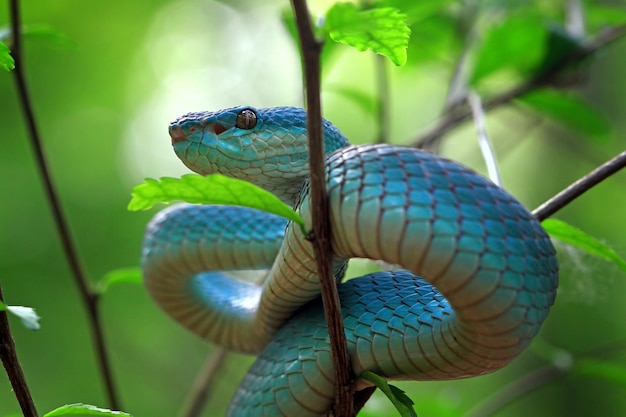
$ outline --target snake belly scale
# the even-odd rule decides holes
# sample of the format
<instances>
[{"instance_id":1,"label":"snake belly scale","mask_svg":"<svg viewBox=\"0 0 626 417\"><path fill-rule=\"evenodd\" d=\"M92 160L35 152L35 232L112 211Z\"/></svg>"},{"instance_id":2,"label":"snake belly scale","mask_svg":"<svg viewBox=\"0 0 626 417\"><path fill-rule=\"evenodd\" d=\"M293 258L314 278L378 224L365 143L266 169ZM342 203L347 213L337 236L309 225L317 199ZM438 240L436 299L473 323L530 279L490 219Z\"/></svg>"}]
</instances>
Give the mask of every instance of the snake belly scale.
<instances>
[{"instance_id":1,"label":"snake belly scale","mask_svg":"<svg viewBox=\"0 0 626 417\"><path fill-rule=\"evenodd\" d=\"M482 375L501 368L520 354L538 332L553 303L558 283L558 265L552 243L538 221L512 196L483 177L454 162L414 149L388 145L351 145L331 123L324 121L327 190L329 194L334 272L340 281L348 259L355 257L381 260L404 269L366 275L338 284L352 368L356 377L366 369L390 379L443 380ZM231 400L228 416L326 416L334 397L333 366L319 293L313 249L298 229L277 216L242 207L182 205L165 208L148 224L142 252L142 268L147 289L164 311L192 332L231 350L259 355ZM293 107L266 108L239 107L213 112L189 113L169 125L174 150L186 165L199 174L219 173L255 182L297 208L310 230L311 210L307 180L306 111ZM268 269L261 283L233 277L227 271Z\"/></svg>"}]
</instances>

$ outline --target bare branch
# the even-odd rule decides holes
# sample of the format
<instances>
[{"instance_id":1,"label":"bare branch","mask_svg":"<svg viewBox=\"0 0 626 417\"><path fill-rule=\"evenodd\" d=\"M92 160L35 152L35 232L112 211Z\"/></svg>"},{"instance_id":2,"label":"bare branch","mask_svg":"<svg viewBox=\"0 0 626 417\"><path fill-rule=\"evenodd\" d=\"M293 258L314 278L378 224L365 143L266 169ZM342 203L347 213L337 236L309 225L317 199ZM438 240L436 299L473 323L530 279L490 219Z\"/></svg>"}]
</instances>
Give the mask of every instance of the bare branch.
<instances>
[{"instance_id":1,"label":"bare branch","mask_svg":"<svg viewBox=\"0 0 626 417\"><path fill-rule=\"evenodd\" d=\"M6 311L0 311L0 357L16 397L20 405L24 417L37 417L37 412L16 352L14 341L11 334ZM0 288L0 301L4 302L1 286Z\"/></svg>"},{"instance_id":2,"label":"bare branch","mask_svg":"<svg viewBox=\"0 0 626 417\"><path fill-rule=\"evenodd\" d=\"M336 394L334 408L334 417L354 417L352 375L338 293L331 266L332 250L330 236L330 222L328 198L325 188L325 157L323 147L320 94L320 55L323 45L315 38L305 0L292 0L303 58L306 87L307 121L310 167L310 182L312 209L312 224L313 230L311 239L314 249L319 276L325 317L327 322L335 374Z\"/></svg>"},{"instance_id":3,"label":"bare branch","mask_svg":"<svg viewBox=\"0 0 626 417\"><path fill-rule=\"evenodd\" d=\"M541 221L549 217L591 188L626 166L626 150L600 166L596 168L586 175L572 184L552 198L533 211L534 216Z\"/></svg>"},{"instance_id":4,"label":"bare branch","mask_svg":"<svg viewBox=\"0 0 626 417\"><path fill-rule=\"evenodd\" d=\"M484 102L484 110L489 111L509 103L515 99L536 89L550 84L555 81L562 72L573 64L583 61L594 53L626 35L626 25L621 25L604 30L594 38L588 41L561 61L549 69L518 85ZM443 116L433 128L421 135L413 142L412 146L420 148L432 146L439 138L448 133L462 123L471 119L472 114L469 108L454 108Z\"/></svg>"},{"instance_id":5,"label":"bare branch","mask_svg":"<svg viewBox=\"0 0 626 417\"><path fill-rule=\"evenodd\" d=\"M72 240L67 221L62 210L58 195L54 186L43 148L28 90L24 69L19 0L10 0L10 10L12 33L12 54L15 61L15 83L30 142L34 152L39 171L66 259L71 270L88 314L92 335L97 352L101 373L103 377L111 408L119 410L119 403L113 381L112 374L104 341L104 336L97 308L98 295L90 286L79 260L76 248Z\"/></svg>"},{"instance_id":6,"label":"bare branch","mask_svg":"<svg viewBox=\"0 0 626 417\"><path fill-rule=\"evenodd\" d=\"M210 390L227 355L227 351L221 347L216 347L208 356L204 365L197 375L190 392L187 397L180 413L178 417L196 417L200 416L203 409L209 398Z\"/></svg>"}]
</instances>

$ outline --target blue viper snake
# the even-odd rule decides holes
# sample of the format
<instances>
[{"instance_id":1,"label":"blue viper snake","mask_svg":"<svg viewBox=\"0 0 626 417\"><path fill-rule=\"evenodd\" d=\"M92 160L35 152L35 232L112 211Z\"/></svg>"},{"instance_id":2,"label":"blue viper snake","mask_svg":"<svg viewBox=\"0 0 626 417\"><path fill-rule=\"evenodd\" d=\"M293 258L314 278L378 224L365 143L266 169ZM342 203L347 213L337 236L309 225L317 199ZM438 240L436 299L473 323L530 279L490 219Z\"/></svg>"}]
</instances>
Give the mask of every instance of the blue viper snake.
<instances>
[{"instance_id":1,"label":"blue viper snake","mask_svg":"<svg viewBox=\"0 0 626 417\"><path fill-rule=\"evenodd\" d=\"M441 380L462 378L490 373L512 361L528 346L541 327L554 301L558 280L558 263L549 237L531 213L511 195L474 171L441 157L410 148L383 144L352 146L335 126L324 120L323 129L326 161L326 186L329 197L334 274L341 281L348 258L378 259L403 269L352 278L338 285L353 375L369 370L390 379ZM182 204L160 211L148 225L142 251L142 268L147 289L160 307L180 324L205 339L233 351L259 355L231 400L228 416L326 416L334 398L334 373L312 247L298 228L279 217L249 208ZM203 175L218 173L255 182L298 210L310 231L311 207L307 186L308 162L305 110L293 107L265 108L239 107L213 112L190 113L171 123L169 130L175 153L192 170ZM254 269L268 269L261 282L247 281L228 272Z\"/></svg>"}]
</instances>

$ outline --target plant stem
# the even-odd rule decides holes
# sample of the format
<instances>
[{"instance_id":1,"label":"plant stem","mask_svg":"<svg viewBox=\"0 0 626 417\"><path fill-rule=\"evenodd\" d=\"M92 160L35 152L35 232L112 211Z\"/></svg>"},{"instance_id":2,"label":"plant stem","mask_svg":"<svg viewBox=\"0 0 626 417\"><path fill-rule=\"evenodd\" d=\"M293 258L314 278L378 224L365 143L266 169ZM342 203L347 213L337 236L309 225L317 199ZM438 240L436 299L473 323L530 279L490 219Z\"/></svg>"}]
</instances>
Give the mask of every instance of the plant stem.
<instances>
[{"instance_id":1,"label":"plant stem","mask_svg":"<svg viewBox=\"0 0 626 417\"><path fill-rule=\"evenodd\" d=\"M12 31L12 55L15 61L15 83L28 134L48 201L65 256L87 311L92 335L97 352L100 368L106 388L110 407L114 409L119 409L119 402L117 397L104 340L104 336L98 312L98 295L90 286L79 260L76 248L72 240L67 221L63 213L57 193L53 183L43 148L28 90L24 69L19 0L10 0L10 15Z\"/></svg>"},{"instance_id":2,"label":"plant stem","mask_svg":"<svg viewBox=\"0 0 626 417\"><path fill-rule=\"evenodd\" d=\"M11 385L22 411L23 417L37 417L37 412L18 358L13 338L11 334L6 311L0 311L0 357ZM2 290L0 286L0 301L4 302Z\"/></svg>"},{"instance_id":3,"label":"plant stem","mask_svg":"<svg viewBox=\"0 0 626 417\"><path fill-rule=\"evenodd\" d=\"M549 217L591 188L626 166L626 150L595 169L572 184L544 203L539 207L533 211L534 216L541 221Z\"/></svg>"},{"instance_id":4,"label":"plant stem","mask_svg":"<svg viewBox=\"0 0 626 417\"><path fill-rule=\"evenodd\" d=\"M327 322L335 374L335 384L336 392L334 410L334 417L354 417L352 375L338 293L331 266L331 257L330 222L328 198L325 188L325 157L323 147L320 94L320 55L323 45L315 39L305 0L292 0L303 57L306 87L307 125L310 166L310 181L312 213L312 241L318 270L325 317Z\"/></svg>"}]
</instances>

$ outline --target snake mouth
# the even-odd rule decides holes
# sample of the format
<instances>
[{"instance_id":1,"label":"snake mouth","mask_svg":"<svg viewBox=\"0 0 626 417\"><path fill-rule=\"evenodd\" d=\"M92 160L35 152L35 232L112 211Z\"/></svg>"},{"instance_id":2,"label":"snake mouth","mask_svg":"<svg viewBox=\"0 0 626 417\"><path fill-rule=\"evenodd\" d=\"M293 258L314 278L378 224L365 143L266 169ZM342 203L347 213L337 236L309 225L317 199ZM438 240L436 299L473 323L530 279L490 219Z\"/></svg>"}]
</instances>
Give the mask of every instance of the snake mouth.
<instances>
[{"instance_id":1,"label":"snake mouth","mask_svg":"<svg viewBox=\"0 0 626 417\"><path fill-rule=\"evenodd\" d=\"M187 140L187 136L180 125L173 125L175 126L170 126L169 131L169 133L171 140L172 145L175 145L177 143L182 142Z\"/></svg>"}]
</instances>

